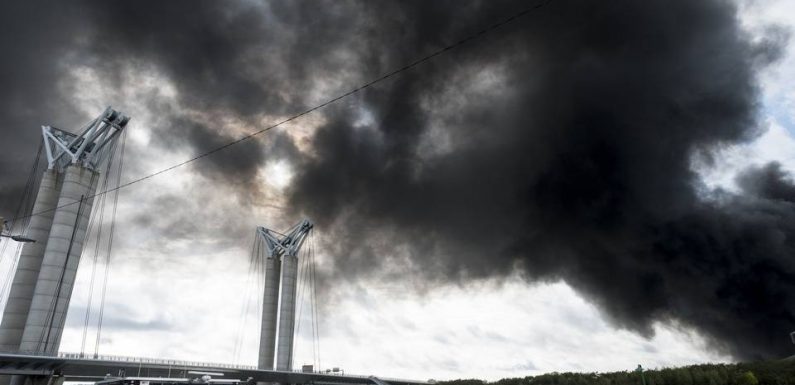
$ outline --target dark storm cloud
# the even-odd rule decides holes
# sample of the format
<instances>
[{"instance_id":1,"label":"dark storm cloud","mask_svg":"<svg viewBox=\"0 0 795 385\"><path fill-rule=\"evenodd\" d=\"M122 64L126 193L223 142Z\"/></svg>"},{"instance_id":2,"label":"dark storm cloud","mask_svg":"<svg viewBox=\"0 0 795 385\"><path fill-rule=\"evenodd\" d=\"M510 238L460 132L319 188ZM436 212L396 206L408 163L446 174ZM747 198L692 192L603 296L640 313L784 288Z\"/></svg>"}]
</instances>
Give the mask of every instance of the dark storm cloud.
<instances>
[{"instance_id":1,"label":"dark storm cloud","mask_svg":"<svg viewBox=\"0 0 795 385\"><path fill-rule=\"evenodd\" d=\"M121 71L129 67L155 72L171 81L177 88L179 107L205 113L206 117L180 116L179 111L164 111L165 123L154 128L169 147L187 145L199 154L239 138L243 133L230 134L220 127L219 121L231 117L241 120L245 134L310 106L314 101L311 94L320 82L340 78L361 76L359 67L345 56L347 52L363 46L367 41L362 35L348 33L355 27L368 24L358 18L356 2L325 3L321 14L316 4L307 2L293 3L239 2L235 3L191 2L152 2L146 4L135 2L113 3L92 1L85 11L85 17L91 26L89 37L79 44L81 50L88 52L87 59L77 58L75 62L88 63L110 79L118 78ZM245 141L227 151L220 152L194 165L197 169L219 183L229 184L249 203L258 197L257 172L266 159L292 159L297 155L294 144L279 132L268 134L269 144L264 147L256 141ZM269 116L270 121L257 120L263 116ZM135 84L121 84L128 88Z\"/></svg>"},{"instance_id":2,"label":"dark storm cloud","mask_svg":"<svg viewBox=\"0 0 795 385\"><path fill-rule=\"evenodd\" d=\"M9 59L3 60L3 130L15 133L2 143L3 161L0 166L8 179L0 188L0 208L9 218L22 191L27 170L34 157L40 124L51 124L74 131L85 122L73 112L72 95L61 87L70 70L79 65L95 70L104 86L118 88L120 92L139 86L137 78L125 78L125 70L151 72L169 80L177 89L178 109L159 104L157 99L139 101L152 113L158 115L158 125L149 128L166 149L188 147L197 155L239 138L243 133L227 133L218 122L230 117L241 120L246 133L263 124L258 119L262 114L279 116L305 108L309 94L318 79L339 75L342 66L358 77L358 70L347 65L347 60L333 44L352 40L343 28L331 29L331 25L356 25L355 13L343 11L349 4L329 4L327 9L332 16L320 19L301 12L314 6L307 4L293 6L248 2L228 4L205 2L134 2L112 3L97 1L85 1L68 5L33 2L23 5L5 4L3 15L5 32L0 42ZM230 184L248 202L257 196L256 172L266 157L289 158L295 155L295 146L279 134L274 132L269 141L280 145L264 147L254 141L244 142L232 149L202 160L198 167L219 183ZM206 116L185 115L187 110L203 112ZM292 32L291 25L312 24ZM110 100L118 108L124 110L124 106Z\"/></svg>"},{"instance_id":3,"label":"dark storm cloud","mask_svg":"<svg viewBox=\"0 0 795 385\"><path fill-rule=\"evenodd\" d=\"M361 102L375 117L369 130L351 129L353 116L340 112L313 138L316 156L305 161L292 188L292 206L318 221L320 229L331 229L339 275L365 273L400 262L382 257L408 251L411 266L429 279L444 282L503 276L519 267L530 280L563 279L602 308L619 325L650 334L654 320L678 320L705 333L714 346L742 358L779 357L791 352L787 334L795 323L794 209L786 199L793 186L773 170L756 177L745 177L746 190L757 198L724 194L712 202L701 199L701 184L691 166L693 157L757 136L757 71L778 55L775 40L754 45L740 29L733 4L721 1L579 2L555 2L533 19L513 25L471 47L439 59L387 86L367 91ZM500 15L516 8L486 3L467 9L450 9L447 17L431 18L422 6L403 8L393 16L405 22L404 33L391 40L423 50L426 37L463 36L478 22L456 23L470 15ZM492 92L470 90L478 76L504 78ZM423 154L428 136L441 131L450 146ZM411 59L397 53L397 64Z\"/></svg>"},{"instance_id":4,"label":"dark storm cloud","mask_svg":"<svg viewBox=\"0 0 795 385\"><path fill-rule=\"evenodd\" d=\"M795 187L791 176L787 171L783 170L781 164L777 162L772 162L764 166L746 170L737 177L737 184L747 193L765 199L774 200L778 200L795 203Z\"/></svg>"},{"instance_id":5,"label":"dark storm cloud","mask_svg":"<svg viewBox=\"0 0 795 385\"><path fill-rule=\"evenodd\" d=\"M520 269L529 280L564 280L600 306L616 324L649 334L654 320L675 320L701 330L713 343L740 358L774 357L790 353L786 335L795 324L795 264L792 259L795 220L789 198L790 182L777 171L754 171L740 179L744 194L722 193L706 202L691 159L756 136L758 97L756 73L779 54L775 40L753 43L741 30L733 4L723 1L611 1L558 0L534 14L321 112L328 121L311 139L312 153L302 157L284 135L274 141L283 153L268 152L254 141L194 164L194 170L235 187L242 197L256 197L259 186L252 184L258 164L273 156L292 159L298 171L288 196L294 214L311 216L332 241L322 247L334 257L334 278L362 278L377 272L389 279L407 281L405 266L431 284L506 276ZM216 117L234 116L254 126L258 116L292 114L468 35L528 5L508 2L348 2L213 3L209 2L90 2L74 8L68 22L45 6L32 12L60 27L56 30L11 23L41 44L3 43L34 59L2 64L15 72L29 64L34 74L19 83L23 101L41 98L57 106L55 96L35 93L22 86L57 81L65 69L55 63L36 68L35 52L46 47L70 52L68 63L87 65L103 74L102 81L117 82L126 68L153 71L175 84L179 107ZM213 123L165 109L164 143L188 146L198 154L236 136ZM23 110L7 109L1 118L11 121ZM29 125L52 121L31 115Z\"/></svg>"},{"instance_id":6,"label":"dark storm cloud","mask_svg":"<svg viewBox=\"0 0 795 385\"><path fill-rule=\"evenodd\" d=\"M29 2L12 2L3 4L0 14L0 49L4 53L0 64L0 132L2 136L0 144L0 215L10 218L15 210L36 153L36 147L40 137L40 125L52 123L58 119L65 122L76 122L76 116L70 112L68 102L51 95L58 94L61 68L59 64L68 53L67 46L73 35L80 32L80 27L71 16L75 15L60 3L48 4L33 1ZM50 12L39 12L45 7L50 7ZM63 34L65 29L71 34Z\"/></svg>"}]
</instances>

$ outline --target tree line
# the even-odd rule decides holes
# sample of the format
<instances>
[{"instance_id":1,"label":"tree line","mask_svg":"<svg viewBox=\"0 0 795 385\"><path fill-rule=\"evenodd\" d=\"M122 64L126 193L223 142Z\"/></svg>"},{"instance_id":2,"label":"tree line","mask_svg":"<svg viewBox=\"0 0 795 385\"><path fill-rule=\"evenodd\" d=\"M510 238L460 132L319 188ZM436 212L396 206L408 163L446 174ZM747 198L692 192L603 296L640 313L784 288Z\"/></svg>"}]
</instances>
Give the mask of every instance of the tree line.
<instances>
[{"instance_id":1,"label":"tree line","mask_svg":"<svg viewBox=\"0 0 795 385\"><path fill-rule=\"evenodd\" d=\"M556 372L517 378L507 378L492 382L473 379L461 379L449 381L438 381L438 385L795 385L795 359L791 359L748 363L724 364L705 364L674 368L666 368L650 370L637 370L603 373L560 373Z\"/></svg>"}]
</instances>

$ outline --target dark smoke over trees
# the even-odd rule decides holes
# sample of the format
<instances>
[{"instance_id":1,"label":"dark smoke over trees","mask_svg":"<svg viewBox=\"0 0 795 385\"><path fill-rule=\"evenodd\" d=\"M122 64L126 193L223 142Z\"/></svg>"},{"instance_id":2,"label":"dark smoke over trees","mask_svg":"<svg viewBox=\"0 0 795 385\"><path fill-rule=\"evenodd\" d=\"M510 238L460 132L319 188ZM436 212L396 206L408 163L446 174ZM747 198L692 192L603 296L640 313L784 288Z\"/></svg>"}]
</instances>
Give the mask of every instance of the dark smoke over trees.
<instances>
[{"instance_id":1,"label":"dark smoke over trees","mask_svg":"<svg viewBox=\"0 0 795 385\"><path fill-rule=\"evenodd\" d=\"M320 228L342 228L340 239L356 240L339 247L337 258L343 266L373 266L380 262L372 256L392 253L366 247L373 232L389 238L394 245L410 245L411 262L435 279L460 281L505 275L517 266L530 280L563 279L605 309L618 325L650 334L653 320L677 320L696 327L739 358L756 358L790 353L787 333L795 324L795 261L795 215L791 182L779 168L748 171L741 179L747 195L706 194L692 166L694 156L705 156L722 146L747 140L757 134L757 70L776 55L774 46L752 44L738 26L734 8L725 2L580 2L562 1L475 47L444 57L384 88L367 91L361 103L374 117L365 130L351 128L353 117L339 113L314 138L316 157L305 160L293 187L292 204L320 222ZM402 38L411 46L423 46L427 36L461 36L471 23L439 24L431 11L403 10L411 32ZM485 4L478 14L496 14Z\"/></svg>"},{"instance_id":2,"label":"dark smoke over trees","mask_svg":"<svg viewBox=\"0 0 795 385\"><path fill-rule=\"evenodd\" d=\"M765 384L787 385L795 383L795 367L790 359L760 362L732 364L705 364L674 368L669 368L638 371L630 371L599 373L549 373L521 378L505 378L491 382L474 379L463 379L438 382L442 385L524 385L528 384L547 385L569 385L573 384L592 385L633 385L646 382L650 385L677 385L706 383L718 385L742 385Z\"/></svg>"},{"instance_id":3,"label":"dark smoke over trees","mask_svg":"<svg viewBox=\"0 0 795 385\"><path fill-rule=\"evenodd\" d=\"M261 162L268 157L287 157L297 173L287 193L291 216L308 215L335 241L322 247L333 255L333 278L358 278L400 267L434 285L504 277L518 272L529 281L564 280L599 306L617 325L651 335L653 321L674 321L701 331L714 347L744 360L790 354L787 333L795 327L795 188L788 173L775 164L747 170L737 177L739 192L709 191L693 168L694 160L713 158L721 148L748 141L760 133L758 72L780 55L780 34L756 41L741 28L734 3L718 0L579 1L556 0L533 14L320 112L325 121L309 140L310 152L297 151L289 136L276 132L287 148L275 154L252 144L210 160L209 167L195 166L196 170L235 186L244 197L258 196L258 187L250 184L257 167L246 167L245 159ZM203 2L97 2L84 3L80 12L68 13L57 38L31 29L40 50L74 51L66 63L88 65L101 71L104 81L119 81L121 72L130 66L152 70L174 82L182 108L229 113L251 122L261 114L291 114L345 91L481 29L528 6L525 2L486 1L342 2L215 3ZM162 109L175 128L160 132L169 142L184 141L198 153L236 136ZM55 64L44 68L32 67L25 76L55 82L65 69ZM4 125L28 124L17 111L3 109ZM17 84L19 102L42 97ZM42 6L43 19L60 19Z\"/></svg>"}]
</instances>

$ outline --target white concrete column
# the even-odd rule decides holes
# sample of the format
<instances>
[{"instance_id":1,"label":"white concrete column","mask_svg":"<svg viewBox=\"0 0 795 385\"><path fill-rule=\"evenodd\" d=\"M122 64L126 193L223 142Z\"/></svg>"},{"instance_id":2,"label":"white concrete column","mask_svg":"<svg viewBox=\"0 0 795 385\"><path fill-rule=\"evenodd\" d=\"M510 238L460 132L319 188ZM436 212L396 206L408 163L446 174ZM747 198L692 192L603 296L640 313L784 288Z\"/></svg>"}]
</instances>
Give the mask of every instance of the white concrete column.
<instances>
[{"instance_id":1,"label":"white concrete column","mask_svg":"<svg viewBox=\"0 0 795 385\"><path fill-rule=\"evenodd\" d=\"M292 356L294 333L296 306L296 298L298 267L298 257L286 255L282 259L281 305L280 306L277 355L277 370L291 370L292 366Z\"/></svg>"},{"instance_id":2,"label":"white concrete column","mask_svg":"<svg viewBox=\"0 0 795 385\"><path fill-rule=\"evenodd\" d=\"M268 257L265 261L265 279L263 300L261 328L259 352L258 365L258 369L265 370L272 370L274 367L274 362L276 346L276 338L279 292L281 262L278 257Z\"/></svg>"},{"instance_id":3,"label":"white concrete column","mask_svg":"<svg viewBox=\"0 0 795 385\"><path fill-rule=\"evenodd\" d=\"M20 351L56 353L60 342L64 321L68 307L91 212L93 200L87 198L95 193L99 173L78 165L69 165L65 170L64 180L48 241L25 328L23 333ZM81 205L81 197L86 197Z\"/></svg>"},{"instance_id":4,"label":"white concrete column","mask_svg":"<svg viewBox=\"0 0 795 385\"><path fill-rule=\"evenodd\" d=\"M32 210L32 214L43 212L31 217L25 236L36 241L35 243L26 243L22 247L6 305L0 325L0 351L9 352L15 352L19 350L23 333L48 240L61 187L60 183L62 175L53 170L46 170L43 175L38 192Z\"/></svg>"}]
</instances>

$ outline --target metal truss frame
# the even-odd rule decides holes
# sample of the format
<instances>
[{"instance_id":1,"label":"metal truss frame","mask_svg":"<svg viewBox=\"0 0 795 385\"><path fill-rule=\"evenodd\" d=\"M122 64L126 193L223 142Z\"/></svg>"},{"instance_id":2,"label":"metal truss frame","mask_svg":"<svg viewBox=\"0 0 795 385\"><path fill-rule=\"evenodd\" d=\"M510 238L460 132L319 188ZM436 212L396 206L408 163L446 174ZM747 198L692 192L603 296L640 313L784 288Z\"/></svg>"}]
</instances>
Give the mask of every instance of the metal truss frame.
<instances>
[{"instance_id":1,"label":"metal truss frame","mask_svg":"<svg viewBox=\"0 0 795 385\"><path fill-rule=\"evenodd\" d=\"M88 124L78 136L74 134L51 126L42 126L42 133L48 161L48 169L56 168L61 169L69 164L81 164L85 167L95 170L99 168L112 151L112 143L129 121L129 117L109 107L103 113Z\"/></svg>"}]
</instances>

